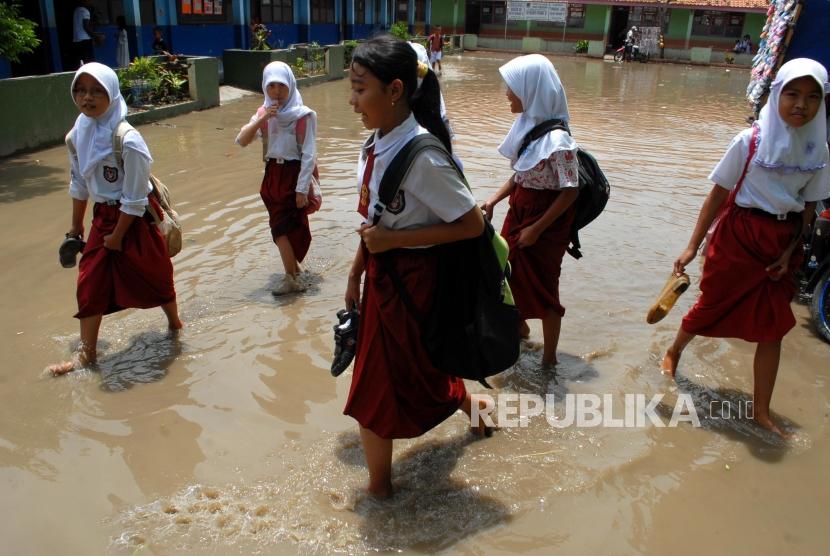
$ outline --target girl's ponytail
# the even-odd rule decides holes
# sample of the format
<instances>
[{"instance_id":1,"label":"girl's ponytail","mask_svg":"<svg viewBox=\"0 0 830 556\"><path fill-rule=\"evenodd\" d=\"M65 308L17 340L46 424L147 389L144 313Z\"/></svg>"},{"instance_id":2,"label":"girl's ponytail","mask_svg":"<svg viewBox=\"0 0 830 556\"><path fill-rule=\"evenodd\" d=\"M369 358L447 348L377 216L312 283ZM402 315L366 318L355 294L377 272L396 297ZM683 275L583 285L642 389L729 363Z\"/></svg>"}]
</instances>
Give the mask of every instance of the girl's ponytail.
<instances>
[{"instance_id":1,"label":"girl's ponytail","mask_svg":"<svg viewBox=\"0 0 830 556\"><path fill-rule=\"evenodd\" d=\"M411 97L410 107L418 123L439 139L444 145L450 154L452 154L452 147L450 133L440 113L440 86L436 75L432 70L428 70L420 85Z\"/></svg>"},{"instance_id":2,"label":"girl's ponytail","mask_svg":"<svg viewBox=\"0 0 830 556\"><path fill-rule=\"evenodd\" d=\"M352 61L359 64L367 69L384 84L388 84L399 78L404 86L406 100L418 123L438 138L451 154L452 148L449 131L440 114L440 87L437 77L431 70L426 73L419 88L418 83L418 62L416 53L407 42L390 35L381 35L359 44L353 52Z\"/></svg>"}]
</instances>

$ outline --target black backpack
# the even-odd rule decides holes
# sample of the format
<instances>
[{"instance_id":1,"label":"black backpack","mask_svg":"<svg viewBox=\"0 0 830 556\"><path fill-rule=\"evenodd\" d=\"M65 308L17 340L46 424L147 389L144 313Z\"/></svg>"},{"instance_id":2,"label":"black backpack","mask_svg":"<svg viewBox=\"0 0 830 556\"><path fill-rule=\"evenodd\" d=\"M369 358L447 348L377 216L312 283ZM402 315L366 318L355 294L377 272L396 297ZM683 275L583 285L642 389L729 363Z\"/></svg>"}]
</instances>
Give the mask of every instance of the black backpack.
<instances>
[{"instance_id":1,"label":"black backpack","mask_svg":"<svg viewBox=\"0 0 830 556\"><path fill-rule=\"evenodd\" d=\"M610 194L610 185L594 157L580 147L577 153L579 168L579 194L575 202L576 212L570 232L570 244L567 249L568 253L576 259L582 258L581 247L578 231L598 217L607 204ZM553 130L565 130L570 136L570 130L566 123L561 120L555 119L545 121L537 125L525 136L519 149L517 158L524 152L531 142L537 140Z\"/></svg>"},{"instance_id":2,"label":"black backpack","mask_svg":"<svg viewBox=\"0 0 830 556\"><path fill-rule=\"evenodd\" d=\"M485 231L478 237L432 247L439 258L436 292L430 315L419 315L399 275L391 265L385 264L382 252L377 256L381 266L391 278L400 297L409 311L420 325L423 345L433 365L445 374L477 381L490 388L485 379L507 369L517 361L520 347L519 318L508 284L507 244L495 231L489 221L485 221ZM441 142L431 134L421 134L414 138L398 152L384 173L379 188L379 203L375 205L374 225L377 225L384 210L395 197L401 184L417 155L427 148L442 152L469 188L462 172Z\"/></svg>"}]
</instances>

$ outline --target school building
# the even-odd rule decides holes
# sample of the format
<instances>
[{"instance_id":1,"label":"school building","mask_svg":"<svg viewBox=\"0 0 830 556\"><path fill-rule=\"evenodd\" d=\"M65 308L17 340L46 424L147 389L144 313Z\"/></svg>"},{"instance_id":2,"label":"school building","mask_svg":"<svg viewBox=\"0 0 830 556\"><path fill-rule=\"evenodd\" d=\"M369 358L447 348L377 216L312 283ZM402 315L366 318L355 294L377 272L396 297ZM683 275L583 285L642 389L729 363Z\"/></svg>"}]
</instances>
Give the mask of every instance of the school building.
<instances>
[{"instance_id":1,"label":"school building","mask_svg":"<svg viewBox=\"0 0 830 556\"><path fill-rule=\"evenodd\" d=\"M411 33L428 33L433 26L441 25L446 34L471 34L469 44L494 48L511 48L524 37L537 37L546 41L547 50L570 50L577 40L603 41L607 48L620 45L625 32L631 26L663 26L666 31L666 48L688 49L697 45L729 50L736 38L748 33L756 46L768 6L765 0L594 0L588 3L568 3L566 22L506 21L507 2L488 0L90 0L95 30L105 35L104 43L95 46L96 59L115 66L117 17L124 15L128 28L131 56L152 54L153 28L160 27L170 50L176 53L221 57L225 49L250 48L250 24L259 21L270 27L272 47L284 48L291 44L316 41L321 44L332 44L348 39L361 39L388 28L396 21L406 21ZM34 53L23 56L19 65L0 59L0 77L45 74L75 68L72 58L72 15L78 3L73 0L28 0L22 3L24 16L38 23L38 34L43 42Z\"/></svg>"}]
</instances>

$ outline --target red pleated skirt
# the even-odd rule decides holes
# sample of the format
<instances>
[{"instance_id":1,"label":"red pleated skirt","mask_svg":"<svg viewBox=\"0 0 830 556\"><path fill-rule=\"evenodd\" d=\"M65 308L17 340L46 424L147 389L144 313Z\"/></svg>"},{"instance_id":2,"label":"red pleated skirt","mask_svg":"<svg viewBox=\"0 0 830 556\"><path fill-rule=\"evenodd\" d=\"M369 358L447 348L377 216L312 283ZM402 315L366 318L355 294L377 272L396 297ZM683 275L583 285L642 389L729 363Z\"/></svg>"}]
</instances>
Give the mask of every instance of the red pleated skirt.
<instances>
[{"instance_id":1,"label":"red pleated skirt","mask_svg":"<svg viewBox=\"0 0 830 556\"><path fill-rule=\"evenodd\" d=\"M688 333L712 337L737 338L752 342L771 342L781 340L797 322L790 306L797 289L794 273L803 259L803 250L797 247L790 260L788 273L778 281L770 280L765 268L776 261L793 239L801 223L800 218L779 221L731 204L725 211L707 247L700 288L701 293L696 303L682 321L682 329Z\"/></svg>"},{"instance_id":2,"label":"red pleated skirt","mask_svg":"<svg viewBox=\"0 0 830 556\"><path fill-rule=\"evenodd\" d=\"M463 380L443 373L432 365L422 345L419 325L409 312L398 294L392 281L383 269L386 264L396 268L420 315L428 314L436 286L437 259L429 249L402 249L379 255L385 258L382 264L376 256L368 255L361 307L357 349L350 391L344 412L357 420L361 426L384 438L407 438L416 437L436 426L459 409L467 394Z\"/></svg>"},{"instance_id":3,"label":"red pleated skirt","mask_svg":"<svg viewBox=\"0 0 830 556\"><path fill-rule=\"evenodd\" d=\"M265 173L261 187L260 194L269 214L269 223L273 241L282 236L287 236L297 261L302 262L308 252L311 240L311 236L307 214L304 208L296 208L296 187L300 169L300 161L292 160L279 164L270 159L266 165Z\"/></svg>"},{"instance_id":4,"label":"red pleated skirt","mask_svg":"<svg viewBox=\"0 0 830 556\"><path fill-rule=\"evenodd\" d=\"M565 309L560 302L559 287L562 260L569 242L571 225L575 214L575 204L571 205L563 214L542 233L534 245L520 249L517 244L521 230L539 220L560 194L559 190L543 190L529 189L516 184L510 196L510 205L501 233L508 243L510 248L509 259L512 271L509 282L517 308L523 319L540 319L546 317L551 310L564 317Z\"/></svg>"},{"instance_id":5,"label":"red pleated skirt","mask_svg":"<svg viewBox=\"0 0 830 556\"><path fill-rule=\"evenodd\" d=\"M78 312L74 317L81 318L102 314L108 314L129 308L152 308L174 301L176 297L173 279L173 268L168 254L165 240L148 215L134 219L123 238L122 251L112 251L103 246L103 238L113 232L121 213L119 205L109 205L96 203L93 208L92 227L79 266L77 289Z\"/></svg>"}]
</instances>

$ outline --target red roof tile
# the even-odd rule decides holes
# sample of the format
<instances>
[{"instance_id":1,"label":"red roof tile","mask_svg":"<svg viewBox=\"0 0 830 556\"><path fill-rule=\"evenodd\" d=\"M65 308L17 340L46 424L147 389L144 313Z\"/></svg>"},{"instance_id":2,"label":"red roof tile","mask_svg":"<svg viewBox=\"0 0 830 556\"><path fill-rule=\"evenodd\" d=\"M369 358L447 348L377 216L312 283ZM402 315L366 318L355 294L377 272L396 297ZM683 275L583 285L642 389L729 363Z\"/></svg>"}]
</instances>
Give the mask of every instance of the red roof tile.
<instances>
[{"instance_id":1,"label":"red roof tile","mask_svg":"<svg viewBox=\"0 0 830 556\"><path fill-rule=\"evenodd\" d=\"M705 9L721 11L743 11L766 12L769 6L768 0L650 0L583 0L584 3L589 4L621 5L632 6L665 6L669 8L675 7L682 8Z\"/></svg>"}]
</instances>

